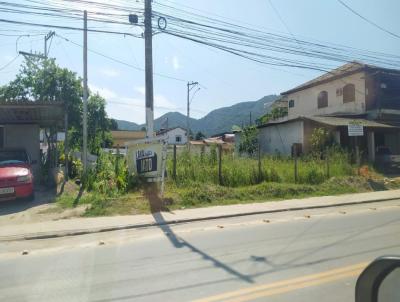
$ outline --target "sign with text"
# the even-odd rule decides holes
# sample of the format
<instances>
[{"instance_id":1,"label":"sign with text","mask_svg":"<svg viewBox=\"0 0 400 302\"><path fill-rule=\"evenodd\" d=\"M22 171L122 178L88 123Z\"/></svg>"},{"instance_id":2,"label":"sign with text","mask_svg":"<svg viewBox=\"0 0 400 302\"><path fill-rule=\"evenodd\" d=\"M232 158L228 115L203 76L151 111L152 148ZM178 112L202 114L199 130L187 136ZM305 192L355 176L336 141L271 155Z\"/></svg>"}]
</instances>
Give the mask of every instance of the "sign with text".
<instances>
[{"instance_id":1,"label":"sign with text","mask_svg":"<svg viewBox=\"0 0 400 302\"><path fill-rule=\"evenodd\" d=\"M130 173L136 173L141 176L148 178L160 178L162 175L162 159L163 145L159 143L144 143L142 144L137 144L129 146L128 149L127 157L129 169Z\"/></svg>"},{"instance_id":2,"label":"sign with text","mask_svg":"<svg viewBox=\"0 0 400 302\"><path fill-rule=\"evenodd\" d=\"M348 136L362 136L364 135L363 124L362 126L361 122L355 121L348 123Z\"/></svg>"}]
</instances>

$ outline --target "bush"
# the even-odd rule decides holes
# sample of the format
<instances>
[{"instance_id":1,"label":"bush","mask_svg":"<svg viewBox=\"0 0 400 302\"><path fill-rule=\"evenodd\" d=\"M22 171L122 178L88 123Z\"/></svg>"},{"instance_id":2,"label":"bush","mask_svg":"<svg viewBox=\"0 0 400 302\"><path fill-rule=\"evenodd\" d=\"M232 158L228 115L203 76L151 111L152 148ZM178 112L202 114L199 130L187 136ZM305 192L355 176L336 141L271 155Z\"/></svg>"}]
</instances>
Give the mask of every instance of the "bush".
<instances>
[{"instance_id":1,"label":"bush","mask_svg":"<svg viewBox=\"0 0 400 302\"><path fill-rule=\"evenodd\" d=\"M135 185L133 177L129 174L125 158L116 156L105 152L100 152L95 167L89 169L85 175L82 175L82 182L85 189L89 191L94 191L107 196L114 196L126 192L130 187Z\"/></svg>"}]
</instances>

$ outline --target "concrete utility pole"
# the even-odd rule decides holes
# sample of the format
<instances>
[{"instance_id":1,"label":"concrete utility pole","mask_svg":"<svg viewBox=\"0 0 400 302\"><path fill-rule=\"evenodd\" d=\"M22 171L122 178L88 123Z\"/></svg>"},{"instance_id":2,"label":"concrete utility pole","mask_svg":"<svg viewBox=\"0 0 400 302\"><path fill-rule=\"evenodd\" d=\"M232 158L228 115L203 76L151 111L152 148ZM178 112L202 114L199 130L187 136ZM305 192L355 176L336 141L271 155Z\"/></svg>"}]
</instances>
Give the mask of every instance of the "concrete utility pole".
<instances>
[{"instance_id":1,"label":"concrete utility pole","mask_svg":"<svg viewBox=\"0 0 400 302\"><path fill-rule=\"evenodd\" d=\"M153 83L153 70L152 47L152 11L151 0L145 0L144 22L145 28L144 32L145 44L145 87L146 109L146 114L147 138L152 138L154 133L153 126L154 128L154 106Z\"/></svg>"},{"instance_id":2,"label":"concrete utility pole","mask_svg":"<svg viewBox=\"0 0 400 302\"><path fill-rule=\"evenodd\" d=\"M88 93L88 89L87 66L87 12L85 9L84 14L84 21L83 50L83 150L82 154L83 170L85 174L87 171L87 109Z\"/></svg>"},{"instance_id":3,"label":"concrete utility pole","mask_svg":"<svg viewBox=\"0 0 400 302\"><path fill-rule=\"evenodd\" d=\"M45 36L44 41L44 56L47 60L48 55L47 42L47 41L52 38L55 34L55 32L53 31L51 31Z\"/></svg>"},{"instance_id":4,"label":"concrete utility pole","mask_svg":"<svg viewBox=\"0 0 400 302\"><path fill-rule=\"evenodd\" d=\"M190 129L189 121L190 119L190 92L193 88L199 84L198 82L193 82L193 81L187 83L187 112L186 129L187 141L187 145L190 146L190 133L189 135Z\"/></svg>"}]
</instances>

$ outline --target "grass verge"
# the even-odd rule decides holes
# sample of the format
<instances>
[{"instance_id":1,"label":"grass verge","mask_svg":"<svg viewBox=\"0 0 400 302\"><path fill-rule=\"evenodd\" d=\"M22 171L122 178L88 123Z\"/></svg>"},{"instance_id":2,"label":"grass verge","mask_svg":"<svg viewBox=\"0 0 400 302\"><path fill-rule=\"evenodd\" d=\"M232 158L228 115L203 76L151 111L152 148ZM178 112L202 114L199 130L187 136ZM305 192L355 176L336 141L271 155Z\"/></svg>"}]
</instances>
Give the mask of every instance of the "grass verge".
<instances>
[{"instance_id":1,"label":"grass verge","mask_svg":"<svg viewBox=\"0 0 400 302\"><path fill-rule=\"evenodd\" d=\"M264 182L254 185L238 187L226 187L210 183L194 182L184 186L178 186L172 182L167 182L164 202L166 207L171 210L222 205L251 203L318 196L335 195L350 193L368 192L391 189L400 188L400 182L386 181L382 178L369 178L361 176L349 176L347 177L333 177L326 181L317 185L305 184L292 184L273 182ZM92 192L84 193L78 201L75 195L70 192L57 198L56 202L58 206L64 209L84 204L89 204L89 206L83 215L87 217L102 216L144 214L150 213L150 205L143 188L137 191L113 198Z\"/></svg>"}]
</instances>

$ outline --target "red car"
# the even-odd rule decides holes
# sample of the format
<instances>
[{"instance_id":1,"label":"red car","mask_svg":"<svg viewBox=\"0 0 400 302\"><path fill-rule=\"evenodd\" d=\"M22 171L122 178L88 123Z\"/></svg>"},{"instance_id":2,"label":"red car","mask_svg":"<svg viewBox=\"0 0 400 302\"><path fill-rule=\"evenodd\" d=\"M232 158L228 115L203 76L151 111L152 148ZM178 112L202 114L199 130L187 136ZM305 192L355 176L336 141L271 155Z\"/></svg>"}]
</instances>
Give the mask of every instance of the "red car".
<instances>
[{"instance_id":1,"label":"red car","mask_svg":"<svg viewBox=\"0 0 400 302\"><path fill-rule=\"evenodd\" d=\"M32 200L34 197L33 176L29 157L26 151L22 149L0 149L0 200L9 199L24 198Z\"/></svg>"}]
</instances>

